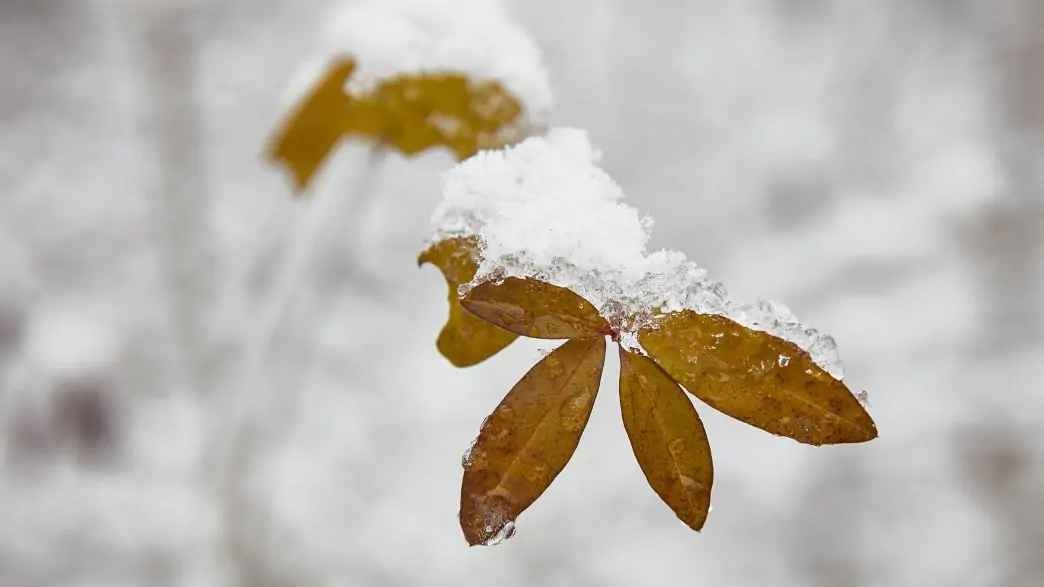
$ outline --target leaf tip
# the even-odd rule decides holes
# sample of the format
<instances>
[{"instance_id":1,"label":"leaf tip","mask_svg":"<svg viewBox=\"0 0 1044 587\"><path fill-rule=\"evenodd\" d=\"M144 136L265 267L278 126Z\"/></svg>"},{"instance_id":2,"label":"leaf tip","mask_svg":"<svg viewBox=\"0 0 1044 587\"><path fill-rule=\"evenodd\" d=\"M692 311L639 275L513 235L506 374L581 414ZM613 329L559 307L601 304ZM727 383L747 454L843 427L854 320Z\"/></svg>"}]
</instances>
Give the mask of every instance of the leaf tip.
<instances>
[{"instance_id":1,"label":"leaf tip","mask_svg":"<svg viewBox=\"0 0 1044 587\"><path fill-rule=\"evenodd\" d=\"M512 537L515 532L515 524L512 514L513 508L509 500L502 496L492 495L483 496L471 495L471 499L463 498L459 518L460 524L466 540L469 546L489 546L498 544Z\"/></svg>"}]
</instances>

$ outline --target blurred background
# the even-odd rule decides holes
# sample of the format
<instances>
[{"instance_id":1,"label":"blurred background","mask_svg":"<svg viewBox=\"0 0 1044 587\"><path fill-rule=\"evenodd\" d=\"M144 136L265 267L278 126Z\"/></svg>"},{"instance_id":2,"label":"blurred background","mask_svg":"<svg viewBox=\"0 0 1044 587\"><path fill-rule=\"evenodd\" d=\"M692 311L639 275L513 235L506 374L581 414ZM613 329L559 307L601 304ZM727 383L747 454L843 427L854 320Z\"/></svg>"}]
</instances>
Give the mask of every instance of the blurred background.
<instances>
[{"instance_id":1,"label":"blurred background","mask_svg":"<svg viewBox=\"0 0 1044 587\"><path fill-rule=\"evenodd\" d=\"M416 268L449 153L386 158L365 194L349 189L368 161L366 144L345 143L313 189L343 192L313 231L317 253L297 281L254 378L242 370L277 270L306 221L310 200L293 200L288 179L262 158L265 142L287 108L285 88L312 50L331 3L272 0L3 0L0 4L0 538L0 586L649 585L1038 585L1044 582L1044 323L1044 4L1038 0L723 1L518 0L508 5L544 50L557 103L552 122L585 127L633 205L657 218L653 246L685 250L741 299L776 298L805 321L836 336L852 390L867 390L881 438L864 445L814 448L763 433L697 403L715 453L714 509L702 533L691 532L654 496L634 460L620 420L612 352L590 424L572 461L541 499L519 518L516 537L497 547L468 549L457 524L461 457L485 416L550 343L521 340L480 366L458 371L437 354L433 342L445 316L445 284L435 268Z\"/></svg>"}]
</instances>

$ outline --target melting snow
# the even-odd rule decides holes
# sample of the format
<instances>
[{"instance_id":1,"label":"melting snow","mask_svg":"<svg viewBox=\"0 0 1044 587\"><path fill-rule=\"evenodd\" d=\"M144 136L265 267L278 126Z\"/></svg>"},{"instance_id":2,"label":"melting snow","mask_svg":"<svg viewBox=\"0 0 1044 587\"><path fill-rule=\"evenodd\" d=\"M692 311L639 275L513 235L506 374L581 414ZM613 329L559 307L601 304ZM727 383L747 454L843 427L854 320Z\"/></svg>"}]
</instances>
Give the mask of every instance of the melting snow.
<instances>
[{"instance_id":1,"label":"melting snow","mask_svg":"<svg viewBox=\"0 0 1044 587\"><path fill-rule=\"evenodd\" d=\"M510 277L531 277L571 289L595 305L620 334L623 344L637 348L636 331L651 324L656 314L689 309L701 313L724 315L748 327L787 339L808 352L815 362L837 378L843 375L834 339L802 324L785 305L768 300L746 305L729 299L725 286L708 278L707 271L686 258L682 252L667 250L648 252L646 248L653 222L624 201L622 190L597 164L601 154L591 146L585 131L556 127L544 137L534 137L507 149L481 152L448 171L443 180L443 200L432 217L436 239L477 234L483 242L483 260L472 283L461 286L463 293L478 283Z\"/></svg>"}]
</instances>

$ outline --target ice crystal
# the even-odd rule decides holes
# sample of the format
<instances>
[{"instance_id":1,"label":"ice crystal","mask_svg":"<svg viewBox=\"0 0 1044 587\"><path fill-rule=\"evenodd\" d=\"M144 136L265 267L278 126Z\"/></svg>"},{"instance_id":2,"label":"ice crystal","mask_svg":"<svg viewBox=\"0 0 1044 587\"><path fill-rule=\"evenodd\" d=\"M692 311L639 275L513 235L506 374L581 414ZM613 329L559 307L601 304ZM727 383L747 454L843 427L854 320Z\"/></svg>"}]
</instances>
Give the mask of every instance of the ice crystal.
<instances>
[{"instance_id":1,"label":"ice crystal","mask_svg":"<svg viewBox=\"0 0 1044 587\"><path fill-rule=\"evenodd\" d=\"M723 284L709 278L707 271L686 258L682 252L668 250L646 251L652 221L624 202L623 191L597 164L601 154L593 149L584 131L558 127L543 137L534 137L502 150L481 152L446 173L443 184L444 199L432 218L435 241L454 236L480 236L482 260L473 281L459 287L462 296L477 284L513 277L530 277L570 289L593 304L618 334L623 346L638 349L637 330L655 325L656 316L687 309L700 313L724 315L751 329L767 332L792 342L809 353L815 362L838 379L844 375L833 338L801 323L785 305L770 301L741 303L730 299Z\"/></svg>"}]
</instances>

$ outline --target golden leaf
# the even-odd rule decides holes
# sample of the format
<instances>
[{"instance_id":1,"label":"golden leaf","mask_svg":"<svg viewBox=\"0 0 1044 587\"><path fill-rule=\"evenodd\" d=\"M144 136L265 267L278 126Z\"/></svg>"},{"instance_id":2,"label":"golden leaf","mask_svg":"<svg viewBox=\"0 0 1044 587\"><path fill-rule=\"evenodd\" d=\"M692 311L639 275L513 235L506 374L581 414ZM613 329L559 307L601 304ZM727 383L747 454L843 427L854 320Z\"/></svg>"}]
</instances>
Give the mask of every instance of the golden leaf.
<instances>
[{"instance_id":1,"label":"golden leaf","mask_svg":"<svg viewBox=\"0 0 1044 587\"><path fill-rule=\"evenodd\" d=\"M809 355L794 344L769 334L744 327L725 317L682 311L665 316L658 328L641 330L638 340L649 354L668 374L689 391L713 407L731 416L770 432L813 445L861 442L876 438L877 432L874 422L845 385L816 365Z\"/></svg>"},{"instance_id":2,"label":"golden leaf","mask_svg":"<svg viewBox=\"0 0 1044 587\"><path fill-rule=\"evenodd\" d=\"M520 137L507 127L521 115L521 105L500 83L491 80L473 81L460 74L442 73L397 76L380 84L374 93L364 98L383 118L379 137L407 154L414 154L431 147L441 145L450 148L459 160L469 157L482 148L495 148L517 141ZM371 134L364 124L356 130L361 134Z\"/></svg>"},{"instance_id":3,"label":"golden leaf","mask_svg":"<svg viewBox=\"0 0 1044 587\"><path fill-rule=\"evenodd\" d=\"M351 102L343 90L346 81L354 69L354 61L344 60L336 63L331 67L287 117L270 144L269 155L274 161L285 164L292 176L296 190L303 190L319 166L343 135L345 131L345 122L350 116Z\"/></svg>"},{"instance_id":4,"label":"golden leaf","mask_svg":"<svg viewBox=\"0 0 1044 587\"><path fill-rule=\"evenodd\" d=\"M341 137L348 135L366 136L394 147L406 154L414 154L434 146L447 146L461 161L483 148L495 148L514 142L521 138L518 128L512 127L522 112L521 104L498 82L491 80L470 80L461 74L449 73L402 75L382 81L370 92L359 95L346 94L345 85L356 66L351 57L334 63L284 122L271 144L270 157L290 168L297 190L304 189L317 169Z\"/></svg>"},{"instance_id":5,"label":"golden leaf","mask_svg":"<svg viewBox=\"0 0 1044 587\"><path fill-rule=\"evenodd\" d=\"M649 358L626 350L620 347L621 367L619 389L623 421L635 456L650 485L661 498L685 524L695 530L701 530L708 514L713 476L713 468L709 443L700 418L680 387Z\"/></svg>"},{"instance_id":6,"label":"golden leaf","mask_svg":"<svg viewBox=\"0 0 1044 587\"><path fill-rule=\"evenodd\" d=\"M477 316L512 332L530 337L547 339L578 338L612 334L610 327L594 306L580 296L568 289L530 278L523 279L511 277L500 283L486 282L475 287L460 300L463 307Z\"/></svg>"},{"instance_id":7,"label":"golden leaf","mask_svg":"<svg viewBox=\"0 0 1044 587\"><path fill-rule=\"evenodd\" d=\"M466 460L461 493L460 524L469 544L487 543L512 525L516 517L538 498L567 463L575 450L589 417L598 390L605 353L605 342L603 337L570 340L535 365L511 390L485 422Z\"/></svg>"},{"instance_id":8,"label":"golden leaf","mask_svg":"<svg viewBox=\"0 0 1044 587\"><path fill-rule=\"evenodd\" d=\"M418 259L418 264L431 263L440 269L447 283L448 291L449 316L437 339L437 348L454 366L463 367L474 365L490 357L514 341L517 335L502 329L463 310L459 302L457 291L460 284L471 280L477 269L478 240L474 237L455 237L435 243L422 253Z\"/></svg>"}]
</instances>

